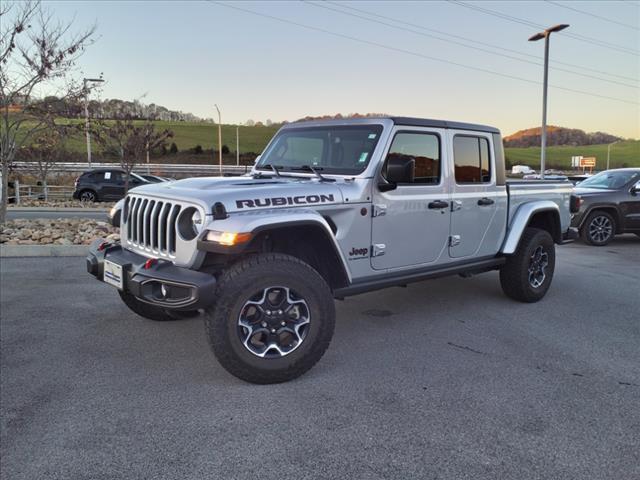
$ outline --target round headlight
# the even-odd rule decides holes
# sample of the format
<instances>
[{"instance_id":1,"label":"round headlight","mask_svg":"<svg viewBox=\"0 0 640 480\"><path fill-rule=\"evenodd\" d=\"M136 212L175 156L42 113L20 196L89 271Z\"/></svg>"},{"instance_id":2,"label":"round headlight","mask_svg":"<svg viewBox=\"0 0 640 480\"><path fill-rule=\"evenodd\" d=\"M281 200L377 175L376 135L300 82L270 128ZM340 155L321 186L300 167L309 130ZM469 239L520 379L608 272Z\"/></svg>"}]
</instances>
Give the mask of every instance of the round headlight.
<instances>
[{"instance_id":1,"label":"round headlight","mask_svg":"<svg viewBox=\"0 0 640 480\"><path fill-rule=\"evenodd\" d=\"M195 230L199 231L202 225L202 220L200 212L196 209L191 218L191 221Z\"/></svg>"},{"instance_id":2,"label":"round headlight","mask_svg":"<svg viewBox=\"0 0 640 480\"><path fill-rule=\"evenodd\" d=\"M202 216L199 210L193 207L185 208L180 215L178 221L178 232L183 239L189 241L194 239L202 229L203 225L203 221Z\"/></svg>"}]
</instances>

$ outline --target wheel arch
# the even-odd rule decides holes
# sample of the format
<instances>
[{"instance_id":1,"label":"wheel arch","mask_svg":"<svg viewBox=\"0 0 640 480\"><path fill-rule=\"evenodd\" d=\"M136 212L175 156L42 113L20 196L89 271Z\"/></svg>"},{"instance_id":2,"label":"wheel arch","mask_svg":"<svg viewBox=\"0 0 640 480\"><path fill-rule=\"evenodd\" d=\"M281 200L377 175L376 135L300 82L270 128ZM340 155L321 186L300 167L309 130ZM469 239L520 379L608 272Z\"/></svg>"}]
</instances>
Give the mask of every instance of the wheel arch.
<instances>
[{"instance_id":1,"label":"wheel arch","mask_svg":"<svg viewBox=\"0 0 640 480\"><path fill-rule=\"evenodd\" d=\"M551 201L537 201L523 204L518 208L508 229L506 237L500 252L504 254L511 255L515 253L518 247L521 238L526 228L531 227L547 231L556 243L562 243L562 234L559 208L557 204Z\"/></svg>"},{"instance_id":2,"label":"wheel arch","mask_svg":"<svg viewBox=\"0 0 640 480\"><path fill-rule=\"evenodd\" d=\"M593 205L590 205L588 209L582 216L578 229L582 229L585 225L586 221L591 214L596 211L603 211L612 215L615 221L616 225L615 233L622 233L623 229L623 222L619 210L615 204L597 204Z\"/></svg>"},{"instance_id":3,"label":"wheel arch","mask_svg":"<svg viewBox=\"0 0 640 480\"><path fill-rule=\"evenodd\" d=\"M331 289L334 290L348 286L351 282L351 275L335 235L335 225L330 218L325 218L318 211L297 209L293 210L275 209L271 211L263 211L260 216L251 213L233 215L219 222L214 220L206 229L251 233L251 241L241 246L226 248L212 245L205 240L206 231L201 237L197 247L217 254L239 256L255 253L285 253L300 259L315 269L325 280Z\"/></svg>"},{"instance_id":4,"label":"wheel arch","mask_svg":"<svg viewBox=\"0 0 640 480\"><path fill-rule=\"evenodd\" d=\"M261 252L268 251L288 254L300 259L316 270L325 280L332 291L350 285L350 276L332 232L329 226L313 220L283 222L262 226L255 230L253 238L247 247L245 251L257 251Z\"/></svg>"}]
</instances>

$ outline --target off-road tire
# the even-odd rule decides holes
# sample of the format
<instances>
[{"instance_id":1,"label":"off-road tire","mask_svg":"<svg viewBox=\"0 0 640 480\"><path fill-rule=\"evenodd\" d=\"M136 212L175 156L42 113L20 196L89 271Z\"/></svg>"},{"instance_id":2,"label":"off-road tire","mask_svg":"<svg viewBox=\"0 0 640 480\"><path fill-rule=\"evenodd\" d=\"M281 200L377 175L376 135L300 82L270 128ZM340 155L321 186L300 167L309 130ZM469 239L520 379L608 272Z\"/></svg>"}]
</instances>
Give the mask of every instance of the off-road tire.
<instances>
[{"instance_id":1,"label":"off-road tire","mask_svg":"<svg viewBox=\"0 0 640 480\"><path fill-rule=\"evenodd\" d=\"M330 288L317 271L296 257L277 253L252 255L237 262L224 271L218 280L215 304L204 311L205 329L212 349L220 364L231 374L248 382L260 384L280 383L294 379L309 370L320 360L330 343L335 328L335 307ZM304 339L295 350L276 358L262 358L249 351L240 337L238 327L239 318L248 301L255 296L256 292L266 291L274 286L289 288L308 304L309 316L309 326Z\"/></svg>"},{"instance_id":2,"label":"off-road tire","mask_svg":"<svg viewBox=\"0 0 640 480\"><path fill-rule=\"evenodd\" d=\"M143 302L129 293L125 292L119 291L120 297L129 309L138 315L150 320L159 321L170 321L188 318L193 318L199 314L198 310L188 311L174 311L166 309Z\"/></svg>"},{"instance_id":3,"label":"off-road tire","mask_svg":"<svg viewBox=\"0 0 640 480\"><path fill-rule=\"evenodd\" d=\"M97 194L94 190L88 189L84 189L79 193L78 197L80 201L92 202L94 203L99 201L98 195ZM86 196L90 194L93 198L83 198L83 194L84 195Z\"/></svg>"},{"instance_id":4,"label":"off-road tire","mask_svg":"<svg viewBox=\"0 0 640 480\"><path fill-rule=\"evenodd\" d=\"M590 213L581 228L580 233L582 240L589 245L598 246L605 246L612 241L616 233L616 227L617 229L615 218L608 212L601 210L597 210ZM611 230L610 234L603 240L594 237L590 231L590 226L592 222L601 220L606 226L607 222Z\"/></svg>"},{"instance_id":5,"label":"off-road tire","mask_svg":"<svg viewBox=\"0 0 640 480\"><path fill-rule=\"evenodd\" d=\"M522 235L517 249L514 255L507 257L506 263L500 268L500 283L505 294L511 298L523 302L532 303L538 301L544 297L551 283L555 268L555 245L551 236L547 231L535 228L526 228ZM534 254L540 246L547 256L547 263L544 279L538 287L533 286L530 279L530 268L532 264Z\"/></svg>"}]
</instances>

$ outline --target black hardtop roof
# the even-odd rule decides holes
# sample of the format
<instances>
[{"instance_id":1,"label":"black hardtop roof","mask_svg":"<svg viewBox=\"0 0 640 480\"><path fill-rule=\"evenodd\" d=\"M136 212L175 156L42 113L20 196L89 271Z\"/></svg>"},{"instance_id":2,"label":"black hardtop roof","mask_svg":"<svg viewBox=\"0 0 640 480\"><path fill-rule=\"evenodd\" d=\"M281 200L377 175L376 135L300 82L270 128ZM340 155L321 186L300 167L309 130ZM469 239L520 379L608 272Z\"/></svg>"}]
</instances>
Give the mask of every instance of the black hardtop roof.
<instances>
[{"instance_id":1,"label":"black hardtop roof","mask_svg":"<svg viewBox=\"0 0 640 480\"><path fill-rule=\"evenodd\" d=\"M498 134L501 132L497 128L485 125L451 121L421 118L390 116L373 116L369 117L358 117L322 119L315 119L301 120L284 125L283 128L300 128L330 125L367 124L373 123L380 120L391 121L396 125L405 126L413 126L478 131Z\"/></svg>"},{"instance_id":2,"label":"black hardtop roof","mask_svg":"<svg viewBox=\"0 0 640 480\"><path fill-rule=\"evenodd\" d=\"M397 125L429 127L455 129L480 131L492 133L500 133L499 129L485 125L443 120L430 119L407 117L388 117Z\"/></svg>"}]
</instances>

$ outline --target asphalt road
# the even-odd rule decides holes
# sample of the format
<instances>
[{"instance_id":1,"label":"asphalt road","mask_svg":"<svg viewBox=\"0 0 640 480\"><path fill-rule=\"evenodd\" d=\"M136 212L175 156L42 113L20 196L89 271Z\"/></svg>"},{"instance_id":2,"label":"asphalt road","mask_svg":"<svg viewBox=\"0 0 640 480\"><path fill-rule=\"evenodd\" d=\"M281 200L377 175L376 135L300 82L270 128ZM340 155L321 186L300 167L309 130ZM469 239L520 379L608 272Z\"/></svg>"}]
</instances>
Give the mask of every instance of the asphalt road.
<instances>
[{"instance_id":1,"label":"asphalt road","mask_svg":"<svg viewBox=\"0 0 640 480\"><path fill-rule=\"evenodd\" d=\"M3 479L204 479L600 479L640 479L640 238L625 235L603 249L576 244L559 248L556 278L546 298L538 304L519 304L502 296L496 272L467 279L452 277L350 298L337 304L338 322L333 343L320 363L302 378L282 385L260 386L246 384L224 372L210 353L200 319L162 323L142 319L127 311L112 288L88 277L81 258L3 259L1 265L1 475Z\"/></svg>"},{"instance_id":2,"label":"asphalt road","mask_svg":"<svg viewBox=\"0 0 640 480\"><path fill-rule=\"evenodd\" d=\"M44 218L48 219L69 218L86 218L106 221L108 220L108 216L107 212L81 212L83 211L75 212L47 211L12 211L10 208L7 212L7 217L9 220L18 219L39 219Z\"/></svg>"}]
</instances>

